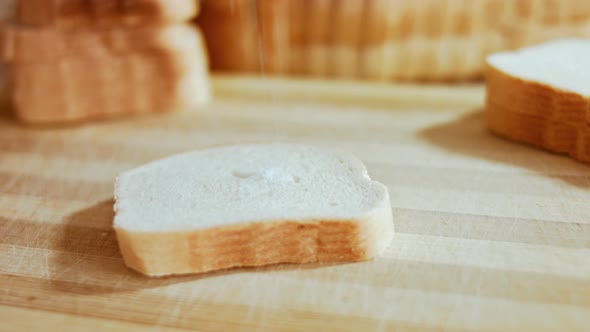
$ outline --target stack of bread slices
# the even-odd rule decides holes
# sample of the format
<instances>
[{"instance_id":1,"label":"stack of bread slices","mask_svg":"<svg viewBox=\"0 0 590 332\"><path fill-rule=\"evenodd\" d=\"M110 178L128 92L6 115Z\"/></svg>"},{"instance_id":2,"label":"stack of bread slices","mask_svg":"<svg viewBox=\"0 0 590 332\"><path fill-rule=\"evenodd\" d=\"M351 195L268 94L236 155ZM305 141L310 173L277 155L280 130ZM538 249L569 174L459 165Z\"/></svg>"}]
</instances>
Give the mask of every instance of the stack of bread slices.
<instances>
[{"instance_id":1,"label":"stack of bread slices","mask_svg":"<svg viewBox=\"0 0 590 332\"><path fill-rule=\"evenodd\" d=\"M14 18L3 23L0 41L0 54L8 69L8 85L12 106L18 118L28 123L63 123L164 111L194 109L210 100L207 57L200 31L188 22L199 13L198 1L192 0L17 0Z\"/></svg>"}]
</instances>

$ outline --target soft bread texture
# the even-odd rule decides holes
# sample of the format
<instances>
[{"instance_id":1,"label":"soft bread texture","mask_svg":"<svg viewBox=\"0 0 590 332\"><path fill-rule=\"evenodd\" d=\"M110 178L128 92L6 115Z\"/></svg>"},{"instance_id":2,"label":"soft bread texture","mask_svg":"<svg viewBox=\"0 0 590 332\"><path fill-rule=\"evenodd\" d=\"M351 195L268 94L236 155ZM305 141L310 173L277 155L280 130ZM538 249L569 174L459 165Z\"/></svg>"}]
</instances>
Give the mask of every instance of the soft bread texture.
<instances>
[{"instance_id":1,"label":"soft bread texture","mask_svg":"<svg viewBox=\"0 0 590 332\"><path fill-rule=\"evenodd\" d=\"M488 127L497 134L519 141L541 147L554 152L567 154L578 160L590 163L590 86L590 39L565 39L546 43L513 52L504 52L488 56L486 110Z\"/></svg>"},{"instance_id":2,"label":"soft bread texture","mask_svg":"<svg viewBox=\"0 0 590 332\"><path fill-rule=\"evenodd\" d=\"M97 56L74 54L52 62L40 63L14 62L9 65L9 93L13 109L20 120L33 124L46 124L76 122L87 120L111 118L138 114L178 110L195 109L211 100L208 64L202 38L197 29L187 26L179 30L180 27L170 28L182 33L162 34L167 36L167 48L151 51L142 50L124 54L105 52Z\"/></svg>"},{"instance_id":3,"label":"soft bread texture","mask_svg":"<svg viewBox=\"0 0 590 332\"><path fill-rule=\"evenodd\" d=\"M272 74L359 78L374 80L461 80L481 77L484 73L486 56L497 51L513 49L560 37L590 36L590 2L574 0L551 1L541 0L435 0L413 1L385 0L203 0L201 15L196 19L203 28L210 48L212 68L217 70L258 72Z\"/></svg>"},{"instance_id":4,"label":"soft bread texture","mask_svg":"<svg viewBox=\"0 0 590 332\"><path fill-rule=\"evenodd\" d=\"M279 263L335 262L367 260L381 253L390 243L394 233L391 208L387 188L383 185L370 179L362 162L347 154L310 146L291 144L255 144L221 147L187 153L154 162L121 174L115 184L115 213L114 226L122 253L127 265L143 274L155 276L204 272L240 266L256 266Z\"/></svg>"},{"instance_id":5,"label":"soft bread texture","mask_svg":"<svg viewBox=\"0 0 590 332\"><path fill-rule=\"evenodd\" d=\"M61 28L75 28L92 26L100 27L146 25L158 25L178 23L187 21L197 15L199 8L199 0L18 0L17 4L16 17L19 23L34 26L53 26Z\"/></svg>"},{"instance_id":6,"label":"soft bread texture","mask_svg":"<svg viewBox=\"0 0 590 332\"><path fill-rule=\"evenodd\" d=\"M567 91L590 98L590 57L590 38L588 39L568 39L558 40L511 52L504 52L491 55L487 58L487 62L490 66L526 81L534 81L544 85L548 85L560 90Z\"/></svg>"}]
</instances>

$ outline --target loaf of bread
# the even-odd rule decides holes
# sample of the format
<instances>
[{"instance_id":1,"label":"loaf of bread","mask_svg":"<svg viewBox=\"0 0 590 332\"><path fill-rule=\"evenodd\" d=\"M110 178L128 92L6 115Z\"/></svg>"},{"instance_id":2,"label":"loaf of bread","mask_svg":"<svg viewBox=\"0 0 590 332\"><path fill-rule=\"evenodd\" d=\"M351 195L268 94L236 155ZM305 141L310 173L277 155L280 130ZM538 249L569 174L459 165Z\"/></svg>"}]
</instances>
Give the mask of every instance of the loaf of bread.
<instances>
[{"instance_id":1,"label":"loaf of bread","mask_svg":"<svg viewBox=\"0 0 590 332\"><path fill-rule=\"evenodd\" d=\"M0 59L7 64L7 95L17 118L24 122L38 124L67 123L137 114L195 108L209 101L211 94L208 75L208 61L202 35L198 29L187 23L198 12L198 1L192 0L18 0L14 10L14 2L6 11L12 13L0 23Z\"/></svg>"},{"instance_id":2,"label":"loaf of bread","mask_svg":"<svg viewBox=\"0 0 590 332\"><path fill-rule=\"evenodd\" d=\"M491 55L487 58L487 84L486 115L489 128L494 132L505 137L544 148L553 152L567 154L578 160L590 163L590 39L566 39L545 43L513 52L503 52Z\"/></svg>"},{"instance_id":3,"label":"loaf of bread","mask_svg":"<svg viewBox=\"0 0 590 332\"><path fill-rule=\"evenodd\" d=\"M24 122L41 124L74 122L86 120L110 118L119 116L184 109L192 109L209 101L211 95L208 73L208 64L201 35L196 28L186 25L178 25L165 29L160 29L161 37L152 39L166 41L165 47L155 50L147 49L131 50L123 54L108 51L105 43L102 52L89 48L82 48L80 53L64 56L54 61L14 61L8 66L9 74L9 90L13 108L18 118Z\"/></svg>"},{"instance_id":4,"label":"loaf of bread","mask_svg":"<svg viewBox=\"0 0 590 332\"><path fill-rule=\"evenodd\" d=\"M18 0L16 15L18 21L23 24L34 26L54 26L62 28L73 28L93 26L134 25L182 23L189 20L198 14L199 0Z\"/></svg>"},{"instance_id":5,"label":"loaf of bread","mask_svg":"<svg viewBox=\"0 0 590 332\"><path fill-rule=\"evenodd\" d=\"M114 26L108 29L97 29L90 27L80 28L74 31L70 31L56 28L37 28L5 21L0 31L0 58L7 62L16 63L49 63L60 60L64 57L75 57L98 58L131 53L168 53L172 50L180 49L184 47L194 48L194 31L193 27L181 24L158 26L140 26L134 27Z\"/></svg>"},{"instance_id":6,"label":"loaf of bread","mask_svg":"<svg viewBox=\"0 0 590 332\"><path fill-rule=\"evenodd\" d=\"M115 184L115 213L114 226L121 251L126 265L148 276L197 273L242 266L256 266L279 263L344 262L367 260L381 254L390 243L394 232L391 207L387 187L370 179L362 162L350 155L316 147L292 144L256 144L221 147L187 153L156 161L121 174Z\"/></svg>"},{"instance_id":7,"label":"loaf of bread","mask_svg":"<svg viewBox=\"0 0 590 332\"><path fill-rule=\"evenodd\" d=\"M260 72L267 74L300 75L360 78L374 80L456 80L477 78L483 76L486 55L499 51L513 49L565 36L590 36L590 2L574 0L428 0L420 1L374 0L203 0L201 14L197 20L203 29L208 43L213 70Z\"/></svg>"}]
</instances>

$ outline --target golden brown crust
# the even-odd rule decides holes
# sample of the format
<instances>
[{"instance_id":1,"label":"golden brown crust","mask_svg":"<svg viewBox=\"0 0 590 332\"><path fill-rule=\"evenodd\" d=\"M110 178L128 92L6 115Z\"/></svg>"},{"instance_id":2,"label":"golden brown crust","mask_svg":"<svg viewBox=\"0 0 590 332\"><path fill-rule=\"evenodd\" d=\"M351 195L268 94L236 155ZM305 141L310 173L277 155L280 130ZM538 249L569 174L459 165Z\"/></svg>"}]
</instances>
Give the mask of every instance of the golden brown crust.
<instances>
[{"instance_id":1,"label":"golden brown crust","mask_svg":"<svg viewBox=\"0 0 590 332\"><path fill-rule=\"evenodd\" d=\"M281 263L350 262L368 260L383 252L390 243L394 233L391 206L387 194L384 201L362 220L335 220L279 221L240 223L192 231L164 232L134 232L114 226L119 244L126 265L146 275L157 276L176 274L199 273L234 267L251 266L258 266Z\"/></svg>"},{"instance_id":2,"label":"golden brown crust","mask_svg":"<svg viewBox=\"0 0 590 332\"><path fill-rule=\"evenodd\" d=\"M306 26L303 40L298 40L292 46L293 51L300 53L304 61L302 73L306 75L324 76L328 74L329 62L328 53L325 45L330 45L331 35L331 25L332 15L325 13L331 13L333 2L330 0L304 0L301 5L307 8L305 19Z\"/></svg>"},{"instance_id":3,"label":"golden brown crust","mask_svg":"<svg viewBox=\"0 0 590 332\"><path fill-rule=\"evenodd\" d=\"M589 99L576 93L557 89L546 84L526 80L512 76L497 69L487 64L486 71L486 75L488 103L491 103L505 107L510 111L521 113L525 115L547 119L556 122L561 122L574 125L582 123L590 123L590 118Z\"/></svg>"},{"instance_id":4,"label":"golden brown crust","mask_svg":"<svg viewBox=\"0 0 590 332\"><path fill-rule=\"evenodd\" d=\"M231 1L204 0L202 4L202 10L196 21L201 28L204 34L210 58L212 68L227 71L236 71L255 72L260 70L260 56L256 20L254 2L241 0Z\"/></svg>"},{"instance_id":5,"label":"golden brown crust","mask_svg":"<svg viewBox=\"0 0 590 332\"><path fill-rule=\"evenodd\" d=\"M276 61L272 57L265 57L267 63L280 62L284 70L280 74L285 74L300 75L304 73L306 60L303 48L300 47L305 41L308 28L306 21L312 8L307 7L305 3L301 1L296 2L287 0L279 4L281 6L275 6L273 23L275 25L270 29L281 31L282 34L274 37L279 40L273 44L283 48L275 57L280 57ZM270 53L276 53L272 44L270 44L264 49L271 49ZM261 12L259 19L266 20Z\"/></svg>"},{"instance_id":6,"label":"golden brown crust","mask_svg":"<svg viewBox=\"0 0 590 332\"><path fill-rule=\"evenodd\" d=\"M351 0L342 0L334 3L333 2L330 21L332 31L329 43L333 48L332 52L333 56L328 63L328 75L336 77L346 77L350 78L359 76L358 69L360 66L360 61L359 57L360 51L360 43L365 33L364 18L364 12L368 6L361 1Z\"/></svg>"},{"instance_id":7,"label":"golden brown crust","mask_svg":"<svg viewBox=\"0 0 590 332\"><path fill-rule=\"evenodd\" d=\"M184 25L177 25L165 27L150 26L142 27L121 27L102 30L88 27L74 31L68 31L52 28L32 28L10 23L0 24L0 58L7 62L20 63L51 63L64 57L75 56L90 58L99 58L107 56L122 55L137 52L167 53L171 47L166 39L167 33L176 34L184 29L193 29Z\"/></svg>"},{"instance_id":8,"label":"golden brown crust","mask_svg":"<svg viewBox=\"0 0 590 332\"><path fill-rule=\"evenodd\" d=\"M257 43L264 49L260 49L258 54L260 70L264 72L283 73L289 72L292 68L288 68L290 62L292 66L298 62L295 59L296 55L291 50L289 46L293 31L289 31L285 18L291 15L297 16L303 11L288 7L288 0L278 0L273 2L267 1L257 3L256 10L257 10L256 17L258 21L258 38Z\"/></svg>"},{"instance_id":9,"label":"golden brown crust","mask_svg":"<svg viewBox=\"0 0 590 332\"><path fill-rule=\"evenodd\" d=\"M267 74L306 74L316 76L331 76L362 77L375 80L449 80L477 78L483 75L486 55L501 50L522 47L554 38L568 36L590 36L590 5L576 0L554 1L522 0L432 0L418 1L382 0L354 1L329 0L231 0L205 0L203 4L204 12L215 6L215 17L201 22L206 32L206 37L216 45L211 50L213 69L263 72ZM269 38L256 39L255 31L273 31ZM221 3L232 3L233 13L229 11L230 6ZM271 6L274 10L260 9ZM241 41L239 50L234 46ZM258 64L251 65L257 58Z\"/></svg>"},{"instance_id":10,"label":"golden brown crust","mask_svg":"<svg viewBox=\"0 0 590 332\"><path fill-rule=\"evenodd\" d=\"M99 57L70 56L51 63L28 64L14 63L9 66L9 87L11 103L18 118L23 122L39 124L74 122L96 119L102 119L136 114L193 108L209 99L209 90L205 55L201 48L188 49L154 53L146 52L137 52L124 55L107 55ZM186 91L189 84L192 91Z\"/></svg>"},{"instance_id":11,"label":"golden brown crust","mask_svg":"<svg viewBox=\"0 0 590 332\"><path fill-rule=\"evenodd\" d=\"M488 127L494 132L502 136L518 141L534 145L556 153L566 154L582 162L590 163L590 99L575 93L561 90L542 83L530 81L514 77L488 65L486 77L487 81L486 116Z\"/></svg>"},{"instance_id":12,"label":"golden brown crust","mask_svg":"<svg viewBox=\"0 0 590 332\"><path fill-rule=\"evenodd\" d=\"M388 235L378 225L369 221L362 222L352 221L318 221L304 222L282 221L239 224L197 231L164 233L135 233L120 229L116 229L119 245L127 265L144 274L154 276L174 274L199 273L234 267L257 266L280 263L347 262L367 260L376 256L383 248L378 247L378 239Z\"/></svg>"},{"instance_id":13,"label":"golden brown crust","mask_svg":"<svg viewBox=\"0 0 590 332\"><path fill-rule=\"evenodd\" d=\"M134 25L178 23L188 21L198 13L199 2L195 0L18 0L16 14L17 22L34 26L54 26L62 28L73 28L93 26Z\"/></svg>"}]
</instances>

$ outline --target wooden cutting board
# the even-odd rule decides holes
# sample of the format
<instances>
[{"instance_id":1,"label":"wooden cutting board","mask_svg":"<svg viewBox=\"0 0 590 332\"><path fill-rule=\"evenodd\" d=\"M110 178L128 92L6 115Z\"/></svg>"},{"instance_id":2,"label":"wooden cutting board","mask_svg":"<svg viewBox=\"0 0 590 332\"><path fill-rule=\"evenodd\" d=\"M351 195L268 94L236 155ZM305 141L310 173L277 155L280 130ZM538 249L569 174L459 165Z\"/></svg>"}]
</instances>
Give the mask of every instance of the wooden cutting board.
<instances>
[{"instance_id":1,"label":"wooden cutting board","mask_svg":"<svg viewBox=\"0 0 590 332\"><path fill-rule=\"evenodd\" d=\"M77 331L97 329L116 331L162 330L235 331L406 331L587 331L590 324L590 166L491 136L484 128L481 110L483 95L482 86L432 87L310 83L219 77L214 80L217 101L202 112L160 115L66 128L23 128L5 116L0 121L0 331ZM335 265L282 265L251 269L238 269L202 275L157 279L143 277L124 267L111 226L113 178L121 171L170 154L219 144L270 141L292 141L348 149L366 162L371 176L389 186L397 235L383 256L369 262Z\"/></svg>"}]
</instances>

